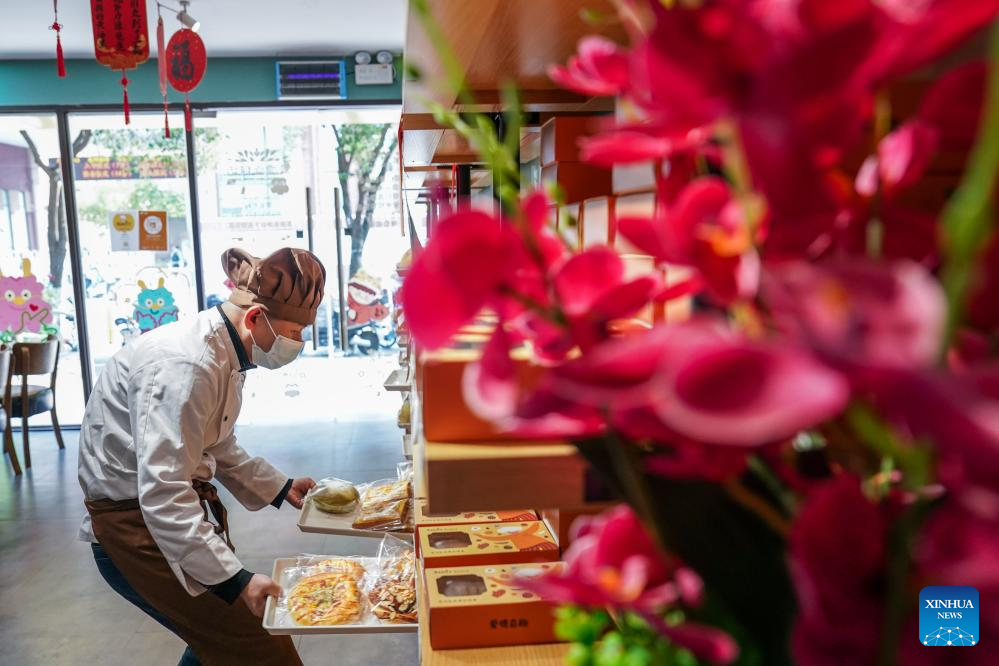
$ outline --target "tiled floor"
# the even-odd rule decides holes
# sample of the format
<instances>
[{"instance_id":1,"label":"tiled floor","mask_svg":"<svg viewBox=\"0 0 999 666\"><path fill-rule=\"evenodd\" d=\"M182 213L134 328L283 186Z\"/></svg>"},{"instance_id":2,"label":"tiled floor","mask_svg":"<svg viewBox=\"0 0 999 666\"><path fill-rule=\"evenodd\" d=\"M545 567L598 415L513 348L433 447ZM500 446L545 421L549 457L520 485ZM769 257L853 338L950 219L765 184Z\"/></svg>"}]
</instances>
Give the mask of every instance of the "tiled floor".
<instances>
[{"instance_id":1,"label":"tiled floor","mask_svg":"<svg viewBox=\"0 0 999 666\"><path fill-rule=\"evenodd\" d=\"M32 433L33 469L21 478L14 478L5 459L0 480L0 666L123 665L174 666L184 645L110 590L96 570L87 545L76 540L77 527L85 511L77 478L76 433L66 433L66 451L59 452L49 433ZM331 409L326 422L275 426L253 425L239 428L241 445L254 454L263 455L289 476L339 476L359 483L395 475L395 464L402 459L400 432L394 422L399 400L393 396L379 395L370 386L359 390L370 392L363 415ZM233 539L240 557L247 569L268 573L276 557L306 552L376 555L378 540L303 534L296 526L298 512L289 506L249 513L225 493ZM307 666L410 666L419 663L416 634L304 638L297 643ZM384 406L380 417L376 405Z\"/></svg>"}]
</instances>

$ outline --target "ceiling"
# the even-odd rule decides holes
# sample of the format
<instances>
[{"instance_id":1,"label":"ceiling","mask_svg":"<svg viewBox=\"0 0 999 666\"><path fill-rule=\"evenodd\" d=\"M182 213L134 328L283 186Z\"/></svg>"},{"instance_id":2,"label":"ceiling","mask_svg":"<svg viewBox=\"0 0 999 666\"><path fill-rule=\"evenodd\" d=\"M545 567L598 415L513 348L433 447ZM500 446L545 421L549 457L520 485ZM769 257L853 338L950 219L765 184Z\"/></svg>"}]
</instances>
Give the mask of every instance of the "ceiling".
<instances>
[{"instance_id":1,"label":"ceiling","mask_svg":"<svg viewBox=\"0 0 999 666\"><path fill-rule=\"evenodd\" d=\"M205 42L209 56L345 55L360 50L389 50L401 53L404 40L407 0L192 0L188 12L202 23L199 32ZM55 58L55 37L48 27L52 22L52 2L40 0L0 0L0 59ZM94 56L89 1L85 0L62 0L59 4L63 47L66 58L89 58ZM150 26L150 38L155 42L157 7L155 0L146 0ZM167 38L180 25L169 10L163 9ZM179 7L177 0L170 0L167 5Z\"/></svg>"}]
</instances>

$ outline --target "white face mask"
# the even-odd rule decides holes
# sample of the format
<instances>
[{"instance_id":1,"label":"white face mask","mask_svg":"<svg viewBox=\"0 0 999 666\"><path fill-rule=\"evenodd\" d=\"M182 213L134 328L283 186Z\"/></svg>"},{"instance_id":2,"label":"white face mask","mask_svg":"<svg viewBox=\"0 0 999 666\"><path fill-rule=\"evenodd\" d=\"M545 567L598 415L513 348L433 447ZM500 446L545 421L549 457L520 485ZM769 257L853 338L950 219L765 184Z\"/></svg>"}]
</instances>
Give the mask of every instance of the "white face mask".
<instances>
[{"instance_id":1,"label":"white face mask","mask_svg":"<svg viewBox=\"0 0 999 666\"><path fill-rule=\"evenodd\" d=\"M304 341L296 341L284 336L277 335L270 323L266 314L261 314L275 338L270 350L265 352L262 348L258 346L251 331L251 340L253 340L251 359L255 365L269 369L276 369L284 366L295 360L300 354L304 347Z\"/></svg>"}]
</instances>

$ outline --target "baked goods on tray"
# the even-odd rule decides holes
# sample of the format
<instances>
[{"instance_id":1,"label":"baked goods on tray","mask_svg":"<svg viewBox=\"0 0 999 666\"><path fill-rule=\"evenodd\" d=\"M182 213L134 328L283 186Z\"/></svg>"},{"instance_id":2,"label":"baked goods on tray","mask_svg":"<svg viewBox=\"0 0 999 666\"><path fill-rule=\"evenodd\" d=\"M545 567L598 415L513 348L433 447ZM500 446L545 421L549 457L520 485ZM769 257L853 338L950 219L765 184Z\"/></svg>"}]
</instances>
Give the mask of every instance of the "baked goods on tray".
<instances>
[{"instance_id":1,"label":"baked goods on tray","mask_svg":"<svg viewBox=\"0 0 999 666\"><path fill-rule=\"evenodd\" d=\"M390 501L373 505L363 504L359 513L352 526L357 529L402 529L405 525L405 516L408 504L406 499Z\"/></svg>"},{"instance_id":2,"label":"baked goods on tray","mask_svg":"<svg viewBox=\"0 0 999 666\"><path fill-rule=\"evenodd\" d=\"M377 482L369 487L365 492L362 498L362 509L366 506L373 506L388 502L408 499L411 495L411 485L408 479L399 479L390 481Z\"/></svg>"},{"instance_id":3,"label":"baked goods on tray","mask_svg":"<svg viewBox=\"0 0 999 666\"><path fill-rule=\"evenodd\" d=\"M327 513L342 514L351 513L356 509L359 498L358 490L352 483L338 479L327 479L320 483L310 493L310 498L316 508Z\"/></svg>"},{"instance_id":4,"label":"baked goods on tray","mask_svg":"<svg viewBox=\"0 0 999 666\"><path fill-rule=\"evenodd\" d=\"M319 573L333 573L347 576L355 580L359 580L365 575L365 568L359 561L351 559L340 559L332 558L320 561L310 566L310 570Z\"/></svg>"},{"instance_id":5,"label":"baked goods on tray","mask_svg":"<svg viewBox=\"0 0 999 666\"><path fill-rule=\"evenodd\" d=\"M368 599L371 604L373 614L382 621L393 623L415 623L417 619L417 609L415 579L415 556L411 550L398 557L383 564L380 573L368 593Z\"/></svg>"},{"instance_id":6,"label":"baked goods on tray","mask_svg":"<svg viewBox=\"0 0 999 666\"><path fill-rule=\"evenodd\" d=\"M352 576L341 573L320 573L305 578L298 582L288 596L288 613L297 624L310 626L321 625L353 624L358 622L361 614L361 598L357 580Z\"/></svg>"}]
</instances>

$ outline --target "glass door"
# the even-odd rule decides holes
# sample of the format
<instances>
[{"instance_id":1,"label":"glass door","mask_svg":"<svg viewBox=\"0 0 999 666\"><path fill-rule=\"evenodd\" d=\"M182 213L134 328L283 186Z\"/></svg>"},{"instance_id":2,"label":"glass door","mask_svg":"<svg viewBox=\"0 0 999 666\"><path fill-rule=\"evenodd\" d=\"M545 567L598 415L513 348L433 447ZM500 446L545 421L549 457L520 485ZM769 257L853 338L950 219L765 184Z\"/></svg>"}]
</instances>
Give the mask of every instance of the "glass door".
<instances>
[{"instance_id":1,"label":"glass door","mask_svg":"<svg viewBox=\"0 0 999 666\"><path fill-rule=\"evenodd\" d=\"M400 234L400 197L396 146L398 108L339 110L302 109L219 110L195 116L195 140L203 270L206 298L210 306L227 298L229 289L220 259L224 250L237 245L260 257L284 246L312 249L327 268L326 295L314 328L307 332L305 357L285 369L248 376L242 423L329 418L331 404L353 413L370 407L370 394L381 389L387 371L367 363L341 362L340 320L344 317L348 330L348 355L379 355L385 368L391 369L396 348L393 313L397 263L410 242ZM338 285L338 265L344 276L343 313ZM336 215L338 209L344 231L338 246ZM330 383L329 376L343 377L345 381ZM275 414L272 405L282 404L281 414ZM335 191L340 189L339 210Z\"/></svg>"},{"instance_id":2,"label":"glass door","mask_svg":"<svg viewBox=\"0 0 999 666\"><path fill-rule=\"evenodd\" d=\"M170 115L171 137L165 138L162 113L132 113L131 124L125 126L120 112L105 114L70 114L70 129L72 135L89 137L74 159L75 188L80 235L90 351L95 379L107 360L129 341L160 326L197 313L194 254L188 200L187 157L183 118L180 113Z\"/></svg>"},{"instance_id":3,"label":"glass door","mask_svg":"<svg viewBox=\"0 0 999 666\"><path fill-rule=\"evenodd\" d=\"M57 121L54 114L34 115L0 115L0 342L31 341L53 334L61 339L56 388L56 409L61 426L79 424L83 415L84 399L69 254L66 212L64 204ZM44 414L30 418L30 425L47 425L49 417ZM86 144L88 135L75 135L74 149Z\"/></svg>"}]
</instances>

